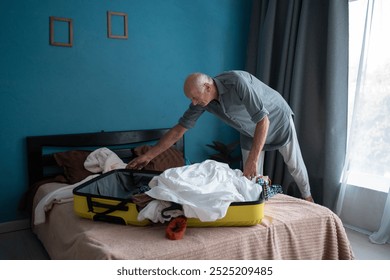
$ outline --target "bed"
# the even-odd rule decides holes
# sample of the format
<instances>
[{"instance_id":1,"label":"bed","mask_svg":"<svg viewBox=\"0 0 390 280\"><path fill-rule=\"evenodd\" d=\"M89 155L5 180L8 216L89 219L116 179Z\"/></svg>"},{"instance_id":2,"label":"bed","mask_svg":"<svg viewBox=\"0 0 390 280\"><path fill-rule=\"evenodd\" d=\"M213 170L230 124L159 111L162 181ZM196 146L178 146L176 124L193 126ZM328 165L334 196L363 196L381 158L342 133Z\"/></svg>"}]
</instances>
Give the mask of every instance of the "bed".
<instances>
[{"instance_id":1,"label":"bed","mask_svg":"<svg viewBox=\"0 0 390 280\"><path fill-rule=\"evenodd\" d=\"M213 260L222 259L308 260L353 259L353 253L341 220L328 208L283 194L277 194L264 203L264 217L260 225L245 227L188 227L182 240L173 240L166 239L165 232L166 225L159 223L146 226L131 226L90 220L77 216L74 212L72 199L55 201L46 212L44 222L33 226L33 231L42 243L51 259L69 259L73 260L88 259L134 259L138 260L189 259ZM29 189L25 200L30 204L33 220L35 209L40 201L55 191L71 184L63 179L64 166L59 167L55 155L64 152L91 150L106 146L126 163L133 155L136 147L151 145L166 133L168 129L152 129L150 130L140 130L27 137ZM174 145L184 156L184 138Z\"/></svg>"}]
</instances>

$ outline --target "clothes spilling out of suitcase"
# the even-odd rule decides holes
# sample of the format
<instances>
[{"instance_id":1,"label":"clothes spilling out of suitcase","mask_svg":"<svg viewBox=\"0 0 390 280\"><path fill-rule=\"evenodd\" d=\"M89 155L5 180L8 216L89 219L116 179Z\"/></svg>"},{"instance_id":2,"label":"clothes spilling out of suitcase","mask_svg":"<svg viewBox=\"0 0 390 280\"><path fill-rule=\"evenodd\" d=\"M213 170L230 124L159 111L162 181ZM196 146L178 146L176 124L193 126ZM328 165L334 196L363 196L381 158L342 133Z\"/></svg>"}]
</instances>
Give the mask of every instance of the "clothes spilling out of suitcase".
<instances>
[{"instance_id":1,"label":"clothes spilling out of suitcase","mask_svg":"<svg viewBox=\"0 0 390 280\"><path fill-rule=\"evenodd\" d=\"M230 168L227 164L211 160L207 160L203 162L169 169L162 172L138 171L122 168L115 169L89 180L73 189L75 213L79 216L97 221L120 223L132 226L145 226L155 223L161 223L166 224L166 237L175 240L183 238L187 227L240 226L252 226L260 223L263 217L264 201L275 194L283 192L281 186L272 184L266 176L260 176L254 180L250 180L243 176L241 170Z\"/></svg>"}]
</instances>

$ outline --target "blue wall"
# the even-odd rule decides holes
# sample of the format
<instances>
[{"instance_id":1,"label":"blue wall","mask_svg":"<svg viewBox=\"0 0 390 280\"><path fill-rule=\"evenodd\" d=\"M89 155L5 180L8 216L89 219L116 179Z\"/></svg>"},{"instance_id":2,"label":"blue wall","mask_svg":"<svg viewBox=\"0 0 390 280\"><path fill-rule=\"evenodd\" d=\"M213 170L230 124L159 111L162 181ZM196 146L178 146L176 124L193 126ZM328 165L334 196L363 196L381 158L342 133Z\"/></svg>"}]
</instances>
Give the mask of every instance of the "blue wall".
<instances>
[{"instance_id":1,"label":"blue wall","mask_svg":"<svg viewBox=\"0 0 390 280\"><path fill-rule=\"evenodd\" d=\"M189 104L182 91L182 85L185 78L191 72L202 71L211 75L230 69L242 69L244 65L251 4L251 0L164 0L38 0L1 0L0 5L0 128L0 158L0 222L24 218L24 214L17 211L18 203L27 186L25 136L40 135L156 128L173 126ZM227 142L237 139L236 133L208 114L204 114L195 128L186 133L186 155L192 162L203 161L211 151L205 145L216 139ZM74 43L72 48L49 46L49 16L72 18L74 31ZM107 39L106 11L124 12L128 14L129 40Z\"/></svg>"}]
</instances>

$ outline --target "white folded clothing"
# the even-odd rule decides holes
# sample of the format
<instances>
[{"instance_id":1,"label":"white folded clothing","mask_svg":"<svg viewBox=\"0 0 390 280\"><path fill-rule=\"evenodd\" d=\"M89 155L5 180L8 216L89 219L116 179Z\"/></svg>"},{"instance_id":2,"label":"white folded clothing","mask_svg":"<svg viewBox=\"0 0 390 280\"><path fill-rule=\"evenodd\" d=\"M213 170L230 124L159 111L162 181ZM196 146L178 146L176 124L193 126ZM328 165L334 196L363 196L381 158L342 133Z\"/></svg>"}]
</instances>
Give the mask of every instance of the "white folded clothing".
<instances>
[{"instance_id":1,"label":"white folded clothing","mask_svg":"<svg viewBox=\"0 0 390 280\"><path fill-rule=\"evenodd\" d=\"M254 201L258 199L262 190L259 185L243 176L242 171L237 169L233 170L227 164L211 160L207 160L199 163L176 168L172 168L165 171L160 175L153 178L149 184L151 190L145 193L156 200L174 202L182 205L185 216L191 218L198 218L202 221L214 221L225 216L228 208L232 202L247 201ZM147 217L152 220L159 220L160 218L153 215L160 215L155 209L155 202L152 207L148 205L140 211L138 218Z\"/></svg>"}]
</instances>

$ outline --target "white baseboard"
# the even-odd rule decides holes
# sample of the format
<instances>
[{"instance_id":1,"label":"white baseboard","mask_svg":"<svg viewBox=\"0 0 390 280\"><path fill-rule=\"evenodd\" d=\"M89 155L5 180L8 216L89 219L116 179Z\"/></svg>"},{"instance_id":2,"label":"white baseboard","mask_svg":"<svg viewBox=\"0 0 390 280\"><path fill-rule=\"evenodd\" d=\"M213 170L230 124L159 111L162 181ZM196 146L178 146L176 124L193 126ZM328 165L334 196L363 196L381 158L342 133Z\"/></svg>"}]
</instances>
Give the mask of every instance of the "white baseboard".
<instances>
[{"instance_id":1,"label":"white baseboard","mask_svg":"<svg viewBox=\"0 0 390 280\"><path fill-rule=\"evenodd\" d=\"M30 219L24 219L20 220L17 220L8 222L0 223L0 233L4 233L16 231L31 228L31 223Z\"/></svg>"}]
</instances>

